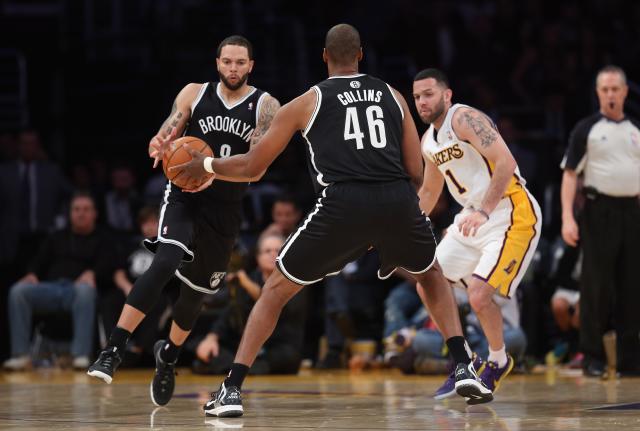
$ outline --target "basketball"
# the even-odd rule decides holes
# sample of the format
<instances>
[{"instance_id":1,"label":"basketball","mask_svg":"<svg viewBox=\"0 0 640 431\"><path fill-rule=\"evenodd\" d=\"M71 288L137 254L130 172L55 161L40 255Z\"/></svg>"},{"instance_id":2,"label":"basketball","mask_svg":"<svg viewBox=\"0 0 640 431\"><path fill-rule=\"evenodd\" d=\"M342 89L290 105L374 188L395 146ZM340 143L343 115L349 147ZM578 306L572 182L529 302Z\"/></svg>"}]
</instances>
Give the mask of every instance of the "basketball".
<instances>
[{"instance_id":1,"label":"basketball","mask_svg":"<svg viewBox=\"0 0 640 431\"><path fill-rule=\"evenodd\" d=\"M172 166L176 166L190 161L192 158L188 151L184 148L184 144L189 144L189 147L207 156L213 156L213 152L206 142L198 138L190 136L184 136L173 141L169 150L163 155L163 170L166 177L174 184L182 189L188 190L192 190L197 188L205 182L209 180L213 174L208 174L200 181L195 181L183 170L169 170Z\"/></svg>"}]
</instances>

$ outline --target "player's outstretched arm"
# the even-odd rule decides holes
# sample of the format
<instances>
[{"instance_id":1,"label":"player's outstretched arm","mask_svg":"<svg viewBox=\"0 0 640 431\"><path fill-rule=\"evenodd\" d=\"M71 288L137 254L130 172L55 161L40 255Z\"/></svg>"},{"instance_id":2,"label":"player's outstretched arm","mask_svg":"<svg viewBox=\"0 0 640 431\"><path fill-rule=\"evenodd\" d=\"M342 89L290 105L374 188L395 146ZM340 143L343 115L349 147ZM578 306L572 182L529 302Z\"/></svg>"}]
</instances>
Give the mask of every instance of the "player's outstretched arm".
<instances>
[{"instance_id":1,"label":"player's outstretched arm","mask_svg":"<svg viewBox=\"0 0 640 431\"><path fill-rule=\"evenodd\" d=\"M267 131L247 153L223 159L216 159L212 161L212 170L217 174L226 176L250 178L261 178L268 167L287 146L294 133L306 126L316 103L316 91L310 90L280 108L275 115Z\"/></svg>"},{"instance_id":2,"label":"player's outstretched arm","mask_svg":"<svg viewBox=\"0 0 640 431\"><path fill-rule=\"evenodd\" d=\"M453 129L459 138L470 143L490 162L493 167L492 178L481 204L481 208L475 208L488 215L493 211L502 198L515 171L517 164L506 144L493 123L484 113L472 108L461 108L456 111L452 119Z\"/></svg>"},{"instance_id":3,"label":"player's outstretched arm","mask_svg":"<svg viewBox=\"0 0 640 431\"><path fill-rule=\"evenodd\" d=\"M414 121L404 97L396 90L392 89L396 98L400 104L403 112L403 130L402 145L403 163L406 171L410 178L417 191L422 186L423 180L423 172L422 159L420 147L420 139Z\"/></svg>"},{"instance_id":4,"label":"player's outstretched arm","mask_svg":"<svg viewBox=\"0 0 640 431\"><path fill-rule=\"evenodd\" d=\"M248 182L260 179L268 167L286 147L295 132L304 128L307 124L317 101L315 91L311 90L281 107L277 112L268 130L256 144L251 146L247 153L225 158L216 158L206 157L192 149L188 149L193 159L186 163L172 167L173 170L184 169L193 178L199 179L209 171L221 176L239 178Z\"/></svg>"},{"instance_id":5,"label":"player's outstretched arm","mask_svg":"<svg viewBox=\"0 0 640 431\"><path fill-rule=\"evenodd\" d=\"M155 136L150 139L148 150L149 156L154 159L154 168L157 166L170 144L176 137L181 136L191 115L191 104L195 99L203 84L190 83L183 88L175 98L170 115L164 122Z\"/></svg>"},{"instance_id":6,"label":"player's outstretched arm","mask_svg":"<svg viewBox=\"0 0 640 431\"><path fill-rule=\"evenodd\" d=\"M444 178L434 163L425 157L424 163L425 162L423 178L423 182L418 192L420 208L427 215L429 215L435 206L441 194L444 183Z\"/></svg>"}]
</instances>

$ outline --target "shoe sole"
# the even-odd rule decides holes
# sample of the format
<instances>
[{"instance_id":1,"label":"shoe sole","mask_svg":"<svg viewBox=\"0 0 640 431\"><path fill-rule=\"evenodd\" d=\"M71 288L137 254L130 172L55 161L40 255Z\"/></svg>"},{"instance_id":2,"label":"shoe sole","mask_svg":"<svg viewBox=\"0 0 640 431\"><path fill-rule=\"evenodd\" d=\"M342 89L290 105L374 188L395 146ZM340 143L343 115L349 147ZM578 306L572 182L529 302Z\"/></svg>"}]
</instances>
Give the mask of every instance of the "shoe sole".
<instances>
[{"instance_id":1,"label":"shoe sole","mask_svg":"<svg viewBox=\"0 0 640 431\"><path fill-rule=\"evenodd\" d=\"M482 384L473 379L466 379L458 382L455 384L457 394L467 399L467 404L472 405L487 403L493 400L493 395L488 389L483 387Z\"/></svg>"},{"instance_id":2,"label":"shoe sole","mask_svg":"<svg viewBox=\"0 0 640 431\"><path fill-rule=\"evenodd\" d=\"M456 395L456 390L455 388L450 391L446 393L437 395L435 395L432 397L436 400L441 400L449 398L455 395Z\"/></svg>"},{"instance_id":3,"label":"shoe sole","mask_svg":"<svg viewBox=\"0 0 640 431\"><path fill-rule=\"evenodd\" d=\"M232 405L230 406L223 406L205 411L206 416L225 417L239 417L243 415L243 406Z\"/></svg>"},{"instance_id":4,"label":"shoe sole","mask_svg":"<svg viewBox=\"0 0 640 431\"><path fill-rule=\"evenodd\" d=\"M88 372L87 370L87 375L98 378L104 381L105 383L110 384L112 383L113 378L107 374L98 370L89 370Z\"/></svg>"},{"instance_id":5,"label":"shoe sole","mask_svg":"<svg viewBox=\"0 0 640 431\"><path fill-rule=\"evenodd\" d=\"M150 385L150 397L153 404L158 407L162 407L166 405L170 400L165 403L166 404L161 404L156 401L153 394L153 380Z\"/></svg>"}]
</instances>

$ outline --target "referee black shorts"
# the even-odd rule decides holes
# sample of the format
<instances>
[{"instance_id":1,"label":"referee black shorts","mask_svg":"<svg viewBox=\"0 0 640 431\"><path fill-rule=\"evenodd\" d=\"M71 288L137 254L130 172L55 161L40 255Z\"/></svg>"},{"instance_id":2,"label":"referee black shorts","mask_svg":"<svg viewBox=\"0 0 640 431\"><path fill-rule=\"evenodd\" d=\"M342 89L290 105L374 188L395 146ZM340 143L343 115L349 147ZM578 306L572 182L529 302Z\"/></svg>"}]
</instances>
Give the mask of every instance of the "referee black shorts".
<instances>
[{"instance_id":1,"label":"referee black shorts","mask_svg":"<svg viewBox=\"0 0 640 431\"><path fill-rule=\"evenodd\" d=\"M374 247L380 255L381 265L377 275L382 279L388 278L398 266L414 274L426 272L435 262L436 243L429 219L419 209L418 198L415 190L407 180L379 183L356 182L332 184L322 191L315 206L295 232L287 239L277 259L278 268L289 280L302 285L310 284L341 271L346 264L357 259L370 247Z\"/></svg>"},{"instance_id":2,"label":"referee black shorts","mask_svg":"<svg viewBox=\"0 0 640 431\"><path fill-rule=\"evenodd\" d=\"M173 244L183 250L183 262L175 273L178 278L193 289L208 294L216 293L224 281L230 257L239 232L241 220L241 204L234 202L222 202L211 197L206 190L198 193L188 193L168 183L161 208L157 237L152 240L144 240L144 246L154 253L159 243Z\"/></svg>"}]
</instances>

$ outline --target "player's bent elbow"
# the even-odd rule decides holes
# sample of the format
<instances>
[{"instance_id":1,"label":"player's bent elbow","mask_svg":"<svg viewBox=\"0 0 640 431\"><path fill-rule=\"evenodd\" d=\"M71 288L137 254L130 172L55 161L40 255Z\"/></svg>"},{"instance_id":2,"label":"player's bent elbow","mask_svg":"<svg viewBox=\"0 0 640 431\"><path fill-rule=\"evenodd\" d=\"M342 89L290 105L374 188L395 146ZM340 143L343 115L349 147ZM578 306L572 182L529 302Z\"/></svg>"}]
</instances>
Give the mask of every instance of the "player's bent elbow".
<instances>
[{"instance_id":1,"label":"player's bent elbow","mask_svg":"<svg viewBox=\"0 0 640 431\"><path fill-rule=\"evenodd\" d=\"M266 170L263 170L263 171L256 175L251 176L249 180L249 182L259 182L266 172Z\"/></svg>"},{"instance_id":2,"label":"player's bent elbow","mask_svg":"<svg viewBox=\"0 0 640 431\"><path fill-rule=\"evenodd\" d=\"M514 173L517 167L517 163L513 157L509 156L510 157L505 157L500 160L500 161L496 163L496 169L501 169L512 174Z\"/></svg>"},{"instance_id":3,"label":"player's bent elbow","mask_svg":"<svg viewBox=\"0 0 640 431\"><path fill-rule=\"evenodd\" d=\"M256 182L260 180L264 175L266 173L266 169L259 171L255 168L248 167L245 172L245 176L248 180L248 182Z\"/></svg>"}]
</instances>

